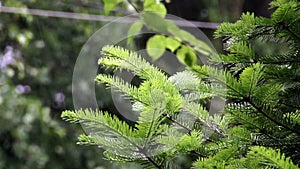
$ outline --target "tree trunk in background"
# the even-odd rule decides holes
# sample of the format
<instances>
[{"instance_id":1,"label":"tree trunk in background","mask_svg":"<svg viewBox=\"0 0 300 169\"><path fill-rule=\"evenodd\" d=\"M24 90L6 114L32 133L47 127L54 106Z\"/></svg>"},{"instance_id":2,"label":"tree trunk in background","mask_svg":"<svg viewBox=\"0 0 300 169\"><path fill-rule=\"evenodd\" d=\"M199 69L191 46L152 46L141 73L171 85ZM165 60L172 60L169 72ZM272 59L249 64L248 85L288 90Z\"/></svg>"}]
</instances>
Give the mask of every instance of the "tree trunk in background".
<instances>
[{"instance_id":1,"label":"tree trunk in background","mask_svg":"<svg viewBox=\"0 0 300 169\"><path fill-rule=\"evenodd\" d=\"M222 19L220 22L233 22L237 21L240 17L243 10L243 1L239 0L229 0L231 1L225 0L218 0L219 4L219 6L218 4L219 9Z\"/></svg>"},{"instance_id":2,"label":"tree trunk in background","mask_svg":"<svg viewBox=\"0 0 300 169\"><path fill-rule=\"evenodd\" d=\"M189 20L198 20L198 17L200 13L201 9L201 7L197 1L198 0L172 0L171 3L167 3L165 4L169 14L170 14Z\"/></svg>"},{"instance_id":3,"label":"tree trunk in background","mask_svg":"<svg viewBox=\"0 0 300 169\"><path fill-rule=\"evenodd\" d=\"M243 7L243 11L246 12L246 11L253 12L254 12L255 15L258 16L270 17L272 11L270 10L269 9L269 2L270 4L271 0L245 0Z\"/></svg>"}]
</instances>

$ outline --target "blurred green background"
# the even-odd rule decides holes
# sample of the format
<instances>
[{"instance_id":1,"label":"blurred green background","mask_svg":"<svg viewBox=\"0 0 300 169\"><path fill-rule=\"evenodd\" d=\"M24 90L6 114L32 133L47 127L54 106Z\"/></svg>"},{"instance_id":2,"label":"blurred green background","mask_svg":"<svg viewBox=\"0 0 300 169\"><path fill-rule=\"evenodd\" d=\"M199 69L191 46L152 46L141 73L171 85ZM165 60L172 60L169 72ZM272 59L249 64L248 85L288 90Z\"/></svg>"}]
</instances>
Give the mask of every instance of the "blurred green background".
<instances>
[{"instance_id":1,"label":"blurred green background","mask_svg":"<svg viewBox=\"0 0 300 169\"><path fill-rule=\"evenodd\" d=\"M71 125L59 119L61 112L66 109L73 109L71 88L73 67L81 48L90 36L105 24L101 22L70 19L45 17L17 14L0 13L0 133L0 168L7 169L26 168L35 169L84 169L121 168L134 168L134 166L122 166L122 164L114 164L104 160L102 156L102 150L97 147L76 146L76 138L82 130L79 125ZM251 0L173 0L166 5L169 13L189 20L211 22L222 22L226 21L235 22L243 11L253 11L258 15L269 16L267 1ZM1 6L26 8L104 15L102 0L58 0L54 1L46 0L1 0ZM109 14L113 16L120 16L132 13L128 4L124 2L118 8ZM213 42L216 48L221 52L222 47L220 39L214 40L212 36L214 30L201 29ZM102 95L99 101L104 108L109 107L110 99ZM137 0L133 3L141 4L141 0Z\"/></svg>"}]
</instances>

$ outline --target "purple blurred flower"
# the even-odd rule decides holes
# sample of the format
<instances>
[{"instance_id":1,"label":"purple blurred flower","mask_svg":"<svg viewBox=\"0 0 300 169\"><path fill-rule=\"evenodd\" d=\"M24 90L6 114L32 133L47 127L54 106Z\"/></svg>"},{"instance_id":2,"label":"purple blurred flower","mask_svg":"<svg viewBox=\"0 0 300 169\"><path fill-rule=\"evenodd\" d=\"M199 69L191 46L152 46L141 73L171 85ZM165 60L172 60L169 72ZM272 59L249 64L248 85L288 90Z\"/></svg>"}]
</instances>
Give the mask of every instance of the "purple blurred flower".
<instances>
[{"instance_id":1,"label":"purple blurred flower","mask_svg":"<svg viewBox=\"0 0 300 169\"><path fill-rule=\"evenodd\" d=\"M60 103L64 102L65 98L65 95L61 92L57 93L55 95L55 102Z\"/></svg>"},{"instance_id":2,"label":"purple blurred flower","mask_svg":"<svg viewBox=\"0 0 300 169\"><path fill-rule=\"evenodd\" d=\"M16 60L15 62L14 56L13 49L11 46L7 46L6 49L6 53L2 56L0 58L0 68L3 73L8 65L12 65L15 64Z\"/></svg>"},{"instance_id":3,"label":"purple blurred flower","mask_svg":"<svg viewBox=\"0 0 300 169\"><path fill-rule=\"evenodd\" d=\"M31 91L31 87L28 85L17 85L16 88L16 92L19 94L23 94L27 93Z\"/></svg>"}]
</instances>

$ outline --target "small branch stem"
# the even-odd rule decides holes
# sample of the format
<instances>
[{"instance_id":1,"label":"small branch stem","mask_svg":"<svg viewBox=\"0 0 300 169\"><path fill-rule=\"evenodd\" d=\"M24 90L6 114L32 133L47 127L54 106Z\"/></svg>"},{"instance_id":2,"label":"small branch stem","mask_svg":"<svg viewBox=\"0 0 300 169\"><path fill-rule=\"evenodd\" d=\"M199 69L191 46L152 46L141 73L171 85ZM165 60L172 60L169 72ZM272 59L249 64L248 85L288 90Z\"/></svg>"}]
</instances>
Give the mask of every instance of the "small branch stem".
<instances>
[{"instance_id":1,"label":"small branch stem","mask_svg":"<svg viewBox=\"0 0 300 169\"><path fill-rule=\"evenodd\" d=\"M144 149L143 149L138 146L137 148L139 149L139 153L140 152L146 156L147 160L151 163L158 169L162 169L163 168L150 157L148 156Z\"/></svg>"},{"instance_id":2,"label":"small branch stem","mask_svg":"<svg viewBox=\"0 0 300 169\"><path fill-rule=\"evenodd\" d=\"M190 133L192 129L189 128L178 122L167 115L166 114L167 119L174 123L187 130L188 130L188 133Z\"/></svg>"},{"instance_id":3,"label":"small branch stem","mask_svg":"<svg viewBox=\"0 0 300 169\"><path fill-rule=\"evenodd\" d=\"M284 25L284 27L288 32L294 36L299 40L300 40L300 36L296 34L288 27Z\"/></svg>"},{"instance_id":4,"label":"small branch stem","mask_svg":"<svg viewBox=\"0 0 300 169\"><path fill-rule=\"evenodd\" d=\"M131 0L127 0L127 1L134 9L137 13L140 13L140 11Z\"/></svg>"}]
</instances>

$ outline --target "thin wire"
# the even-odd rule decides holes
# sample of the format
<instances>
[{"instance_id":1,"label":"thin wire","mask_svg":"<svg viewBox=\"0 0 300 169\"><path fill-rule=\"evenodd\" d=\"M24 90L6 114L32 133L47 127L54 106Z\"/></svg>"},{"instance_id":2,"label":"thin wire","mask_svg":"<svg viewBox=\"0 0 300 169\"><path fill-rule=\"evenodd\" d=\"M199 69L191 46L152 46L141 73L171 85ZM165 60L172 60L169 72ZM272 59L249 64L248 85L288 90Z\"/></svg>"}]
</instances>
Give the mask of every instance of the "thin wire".
<instances>
[{"instance_id":1,"label":"thin wire","mask_svg":"<svg viewBox=\"0 0 300 169\"><path fill-rule=\"evenodd\" d=\"M118 22L123 23L132 23L138 20L140 19L136 17L128 17L125 19L121 19L119 18L121 17L109 16L95 15L91 14L75 13L70 12L52 11L48 10L30 9L25 8L5 7L0 5L0 13L11 13L28 15L32 15L50 17L54 17L72 19L86 20L95 21L109 22L114 21ZM171 20L179 26L186 27L195 27L207 29L217 29L217 27L221 24L219 23L202 22L194 21L188 21L188 25L186 21L175 20ZM119 20L116 21L116 19L120 19Z\"/></svg>"}]
</instances>

